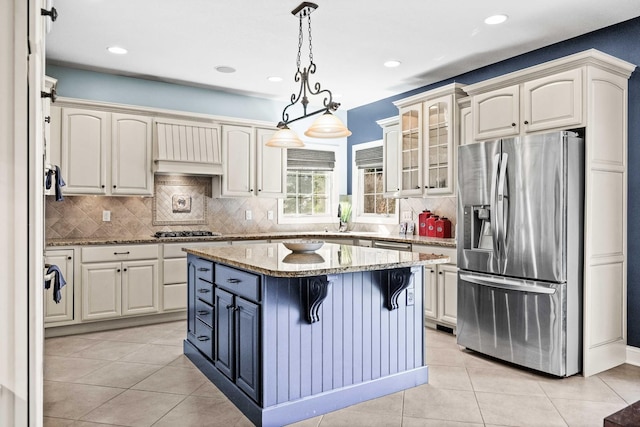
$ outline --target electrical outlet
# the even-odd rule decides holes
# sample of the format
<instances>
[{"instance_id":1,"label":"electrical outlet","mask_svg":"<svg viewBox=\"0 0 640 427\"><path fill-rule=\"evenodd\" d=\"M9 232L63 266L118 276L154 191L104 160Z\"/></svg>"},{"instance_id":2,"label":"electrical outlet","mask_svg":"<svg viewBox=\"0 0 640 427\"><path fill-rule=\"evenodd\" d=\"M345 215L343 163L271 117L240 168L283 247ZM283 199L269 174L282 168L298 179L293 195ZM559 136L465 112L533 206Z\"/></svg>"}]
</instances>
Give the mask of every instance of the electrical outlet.
<instances>
[{"instance_id":1,"label":"electrical outlet","mask_svg":"<svg viewBox=\"0 0 640 427\"><path fill-rule=\"evenodd\" d=\"M102 217L103 222L107 222L111 221L111 212L107 210L103 210Z\"/></svg>"},{"instance_id":2,"label":"electrical outlet","mask_svg":"<svg viewBox=\"0 0 640 427\"><path fill-rule=\"evenodd\" d=\"M407 306L411 306L414 305L415 301L415 297L414 290L412 289L407 289L406 296L406 304Z\"/></svg>"},{"instance_id":3,"label":"electrical outlet","mask_svg":"<svg viewBox=\"0 0 640 427\"><path fill-rule=\"evenodd\" d=\"M245 213L245 219L248 220L252 220L252 211L250 210L246 210Z\"/></svg>"},{"instance_id":4,"label":"electrical outlet","mask_svg":"<svg viewBox=\"0 0 640 427\"><path fill-rule=\"evenodd\" d=\"M412 219L412 211L403 211L402 214L402 220L405 221L411 221Z\"/></svg>"},{"instance_id":5,"label":"electrical outlet","mask_svg":"<svg viewBox=\"0 0 640 427\"><path fill-rule=\"evenodd\" d=\"M267 219L269 220L273 220L274 218L274 212L272 210L268 210L267 215Z\"/></svg>"}]
</instances>

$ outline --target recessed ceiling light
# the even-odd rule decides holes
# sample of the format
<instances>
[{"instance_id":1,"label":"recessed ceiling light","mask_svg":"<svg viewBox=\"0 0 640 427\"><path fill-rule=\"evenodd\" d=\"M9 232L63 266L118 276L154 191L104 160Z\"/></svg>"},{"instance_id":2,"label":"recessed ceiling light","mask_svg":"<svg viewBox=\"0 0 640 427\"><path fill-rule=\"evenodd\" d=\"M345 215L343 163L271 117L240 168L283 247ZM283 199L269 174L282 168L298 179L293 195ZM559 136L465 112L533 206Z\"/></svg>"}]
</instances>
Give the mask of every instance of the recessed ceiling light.
<instances>
[{"instance_id":1,"label":"recessed ceiling light","mask_svg":"<svg viewBox=\"0 0 640 427\"><path fill-rule=\"evenodd\" d=\"M400 61L396 60L389 60L385 62L384 61L384 66L389 68L393 68L398 67L401 63Z\"/></svg>"},{"instance_id":2,"label":"recessed ceiling light","mask_svg":"<svg viewBox=\"0 0 640 427\"><path fill-rule=\"evenodd\" d=\"M271 82L281 82L283 79L281 77L275 76L271 76L266 79Z\"/></svg>"},{"instance_id":3,"label":"recessed ceiling light","mask_svg":"<svg viewBox=\"0 0 640 427\"><path fill-rule=\"evenodd\" d=\"M128 53L127 49L121 47L115 46L111 46L106 49L111 53L114 54L122 55Z\"/></svg>"},{"instance_id":4,"label":"recessed ceiling light","mask_svg":"<svg viewBox=\"0 0 640 427\"><path fill-rule=\"evenodd\" d=\"M499 15L494 15L489 17L484 20L485 24L492 25L500 24L501 23L505 22L508 18L508 16L503 14L497 14Z\"/></svg>"},{"instance_id":5,"label":"recessed ceiling light","mask_svg":"<svg viewBox=\"0 0 640 427\"><path fill-rule=\"evenodd\" d=\"M236 69L230 66L218 66L214 68L219 72L224 73L232 73L236 72Z\"/></svg>"}]
</instances>

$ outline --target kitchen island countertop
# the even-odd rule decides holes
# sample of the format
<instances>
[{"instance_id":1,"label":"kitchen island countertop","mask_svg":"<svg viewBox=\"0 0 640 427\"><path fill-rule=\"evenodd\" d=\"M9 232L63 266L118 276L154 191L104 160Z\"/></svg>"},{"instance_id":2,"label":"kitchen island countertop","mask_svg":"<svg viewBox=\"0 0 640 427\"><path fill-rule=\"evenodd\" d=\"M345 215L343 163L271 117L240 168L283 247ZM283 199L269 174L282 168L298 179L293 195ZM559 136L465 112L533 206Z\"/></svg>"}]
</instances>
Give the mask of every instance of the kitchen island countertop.
<instances>
[{"instance_id":1,"label":"kitchen island countertop","mask_svg":"<svg viewBox=\"0 0 640 427\"><path fill-rule=\"evenodd\" d=\"M449 256L392 250L326 243L319 249L312 253L294 253L288 249L281 243L264 243L247 246L218 246L182 249L186 252L203 258L274 277L305 277L330 274L339 274L351 272L380 270L431 264L446 263L450 261Z\"/></svg>"}]
</instances>

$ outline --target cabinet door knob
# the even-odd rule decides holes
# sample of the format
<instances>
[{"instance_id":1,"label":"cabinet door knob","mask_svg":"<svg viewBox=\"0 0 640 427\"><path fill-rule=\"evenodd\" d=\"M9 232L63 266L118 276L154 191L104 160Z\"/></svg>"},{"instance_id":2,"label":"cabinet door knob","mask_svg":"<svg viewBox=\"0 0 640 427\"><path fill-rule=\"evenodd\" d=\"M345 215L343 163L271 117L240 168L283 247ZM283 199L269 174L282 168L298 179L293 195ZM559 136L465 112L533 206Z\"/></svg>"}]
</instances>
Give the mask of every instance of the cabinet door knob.
<instances>
[{"instance_id":1,"label":"cabinet door knob","mask_svg":"<svg viewBox=\"0 0 640 427\"><path fill-rule=\"evenodd\" d=\"M57 20L58 14L58 13L55 7L52 7L51 10L47 10L43 8L41 8L41 15L44 16L49 16L51 17L51 21L54 22Z\"/></svg>"},{"instance_id":2,"label":"cabinet door knob","mask_svg":"<svg viewBox=\"0 0 640 427\"><path fill-rule=\"evenodd\" d=\"M418 189L422 188L418 185L414 188Z\"/></svg>"},{"instance_id":3,"label":"cabinet door knob","mask_svg":"<svg viewBox=\"0 0 640 427\"><path fill-rule=\"evenodd\" d=\"M441 275L444 273L440 271L438 274Z\"/></svg>"},{"instance_id":4,"label":"cabinet door knob","mask_svg":"<svg viewBox=\"0 0 640 427\"><path fill-rule=\"evenodd\" d=\"M101 185L101 188L105 188L105 185Z\"/></svg>"},{"instance_id":5,"label":"cabinet door knob","mask_svg":"<svg viewBox=\"0 0 640 427\"><path fill-rule=\"evenodd\" d=\"M528 125L529 123L526 119L524 122L525 125Z\"/></svg>"},{"instance_id":6,"label":"cabinet door knob","mask_svg":"<svg viewBox=\"0 0 640 427\"><path fill-rule=\"evenodd\" d=\"M230 304L226 306L227 309L231 309L235 308L233 304Z\"/></svg>"},{"instance_id":7,"label":"cabinet door knob","mask_svg":"<svg viewBox=\"0 0 640 427\"><path fill-rule=\"evenodd\" d=\"M127 267L126 269L125 267L123 271L126 272L127 271Z\"/></svg>"},{"instance_id":8,"label":"cabinet door knob","mask_svg":"<svg viewBox=\"0 0 640 427\"><path fill-rule=\"evenodd\" d=\"M44 120L46 123L50 123L51 122L51 118L50 116L46 116L44 119Z\"/></svg>"},{"instance_id":9,"label":"cabinet door knob","mask_svg":"<svg viewBox=\"0 0 640 427\"><path fill-rule=\"evenodd\" d=\"M115 271L120 272L121 272L121 269L118 269Z\"/></svg>"},{"instance_id":10,"label":"cabinet door knob","mask_svg":"<svg viewBox=\"0 0 640 427\"><path fill-rule=\"evenodd\" d=\"M70 256L68 256L67 259L70 260L73 258Z\"/></svg>"},{"instance_id":11,"label":"cabinet door knob","mask_svg":"<svg viewBox=\"0 0 640 427\"><path fill-rule=\"evenodd\" d=\"M116 185L113 185L114 190L116 187Z\"/></svg>"},{"instance_id":12,"label":"cabinet door knob","mask_svg":"<svg viewBox=\"0 0 640 427\"><path fill-rule=\"evenodd\" d=\"M258 189L258 192L261 192L262 190L263 189Z\"/></svg>"},{"instance_id":13,"label":"cabinet door knob","mask_svg":"<svg viewBox=\"0 0 640 427\"><path fill-rule=\"evenodd\" d=\"M511 126L514 127L516 126L516 123L512 123Z\"/></svg>"},{"instance_id":14,"label":"cabinet door knob","mask_svg":"<svg viewBox=\"0 0 640 427\"><path fill-rule=\"evenodd\" d=\"M251 189L250 188L249 192L253 192L255 190Z\"/></svg>"}]
</instances>

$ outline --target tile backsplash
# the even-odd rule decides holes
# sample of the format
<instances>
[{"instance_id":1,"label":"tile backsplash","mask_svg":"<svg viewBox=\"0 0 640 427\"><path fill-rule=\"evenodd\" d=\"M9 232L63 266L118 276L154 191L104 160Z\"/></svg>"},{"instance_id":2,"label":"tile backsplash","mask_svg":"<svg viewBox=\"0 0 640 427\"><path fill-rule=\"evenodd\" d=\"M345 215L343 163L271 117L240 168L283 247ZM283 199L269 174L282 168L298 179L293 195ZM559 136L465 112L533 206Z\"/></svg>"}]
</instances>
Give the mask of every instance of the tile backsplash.
<instances>
[{"instance_id":1,"label":"tile backsplash","mask_svg":"<svg viewBox=\"0 0 640 427\"><path fill-rule=\"evenodd\" d=\"M56 202L54 196L47 196L45 211L46 238L133 238L148 237L159 231L208 230L225 234L282 232L291 231L312 231L337 230L338 223L303 225L277 224L277 217L272 220L267 218L267 212L272 211L277 215L277 199L263 198L217 198L205 197L206 209L206 223L193 225L153 225L154 198L150 197L66 196L62 202ZM400 211L413 211L413 221L417 223L417 216L423 209L429 209L439 215L449 217L455 227L456 201L455 197L440 197L438 198L412 198L399 200ZM378 231L392 234L398 232L398 225L390 226L382 226L367 224L352 224L352 231ZM111 211L111 222L102 222L102 211ZM252 220L245 220L245 210L252 210ZM162 180L156 179L156 185L162 186Z\"/></svg>"}]
</instances>

